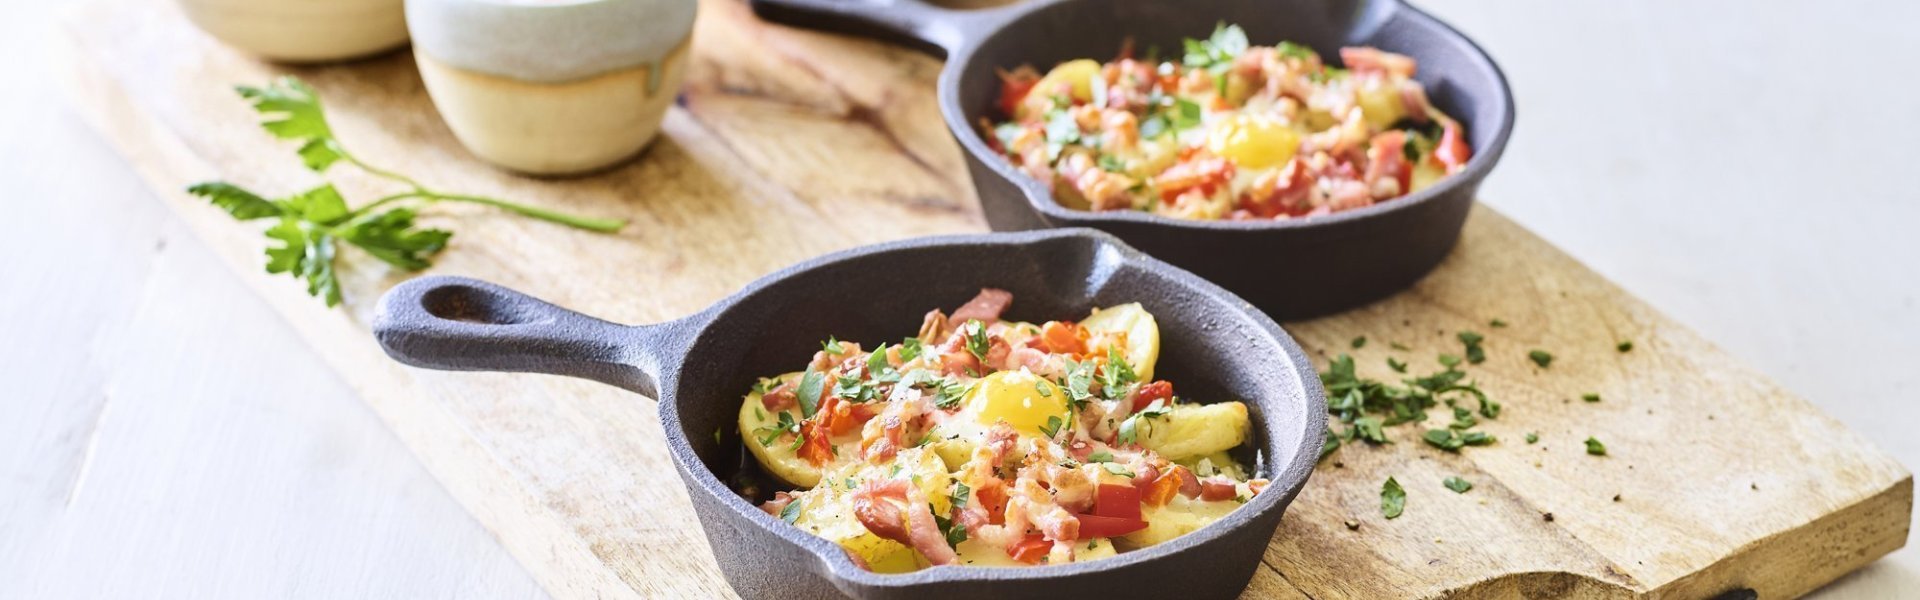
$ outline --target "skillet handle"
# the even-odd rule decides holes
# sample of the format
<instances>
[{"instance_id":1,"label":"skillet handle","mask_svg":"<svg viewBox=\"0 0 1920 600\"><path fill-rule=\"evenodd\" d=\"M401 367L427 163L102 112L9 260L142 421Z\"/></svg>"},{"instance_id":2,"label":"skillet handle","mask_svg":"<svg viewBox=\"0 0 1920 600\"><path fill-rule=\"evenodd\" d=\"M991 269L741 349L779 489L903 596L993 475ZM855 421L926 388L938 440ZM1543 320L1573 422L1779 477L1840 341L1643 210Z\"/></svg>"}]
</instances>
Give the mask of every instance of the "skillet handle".
<instances>
[{"instance_id":1,"label":"skillet handle","mask_svg":"<svg viewBox=\"0 0 1920 600\"><path fill-rule=\"evenodd\" d=\"M665 365L678 364L688 338L680 333L687 321L641 326L627 326L596 319L501 286L469 278L429 275L404 282L382 295L371 329L388 355L407 365L439 370L524 372L561 375L589 379L657 398L657 381Z\"/></svg>"},{"instance_id":2,"label":"skillet handle","mask_svg":"<svg viewBox=\"0 0 1920 600\"><path fill-rule=\"evenodd\" d=\"M950 56L962 48L975 43L1007 21L1022 6L1018 3L983 9L957 10L932 5L923 0L749 0L753 11L763 19L794 26L875 38L903 44L940 56Z\"/></svg>"}]
</instances>

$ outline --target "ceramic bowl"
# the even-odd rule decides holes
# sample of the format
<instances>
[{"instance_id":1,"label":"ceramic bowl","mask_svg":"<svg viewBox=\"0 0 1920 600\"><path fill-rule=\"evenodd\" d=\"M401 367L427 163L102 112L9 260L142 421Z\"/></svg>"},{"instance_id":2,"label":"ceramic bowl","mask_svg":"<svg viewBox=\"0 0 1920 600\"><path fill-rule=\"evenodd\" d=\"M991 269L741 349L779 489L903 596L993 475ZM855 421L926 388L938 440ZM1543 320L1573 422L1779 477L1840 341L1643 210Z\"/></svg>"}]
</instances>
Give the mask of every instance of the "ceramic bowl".
<instances>
[{"instance_id":1,"label":"ceramic bowl","mask_svg":"<svg viewBox=\"0 0 1920 600\"><path fill-rule=\"evenodd\" d=\"M460 142L481 159L510 170L537 175L565 175L602 169L635 155L654 138L683 78L696 8L696 0L411 0L406 3L407 23L414 37L417 66L437 108Z\"/></svg>"},{"instance_id":2,"label":"ceramic bowl","mask_svg":"<svg viewBox=\"0 0 1920 600\"><path fill-rule=\"evenodd\" d=\"M189 19L207 33L229 45L270 60L299 63L335 61L374 55L398 48L408 41L402 0L179 0Z\"/></svg>"}]
</instances>

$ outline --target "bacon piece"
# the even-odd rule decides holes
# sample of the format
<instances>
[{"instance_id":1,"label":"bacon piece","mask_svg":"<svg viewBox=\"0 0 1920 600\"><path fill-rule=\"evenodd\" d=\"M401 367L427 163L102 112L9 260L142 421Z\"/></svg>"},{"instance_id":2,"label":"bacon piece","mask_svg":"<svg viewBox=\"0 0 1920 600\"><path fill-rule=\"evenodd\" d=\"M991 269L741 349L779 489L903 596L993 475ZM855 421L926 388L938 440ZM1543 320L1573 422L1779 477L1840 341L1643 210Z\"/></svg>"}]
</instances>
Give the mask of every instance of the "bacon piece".
<instances>
[{"instance_id":1,"label":"bacon piece","mask_svg":"<svg viewBox=\"0 0 1920 600\"><path fill-rule=\"evenodd\" d=\"M1183 497L1192 498L1198 497L1202 493L1202 489L1199 479L1189 470L1183 467L1179 467L1176 473L1180 478L1178 491Z\"/></svg>"},{"instance_id":2,"label":"bacon piece","mask_svg":"<svg viewBox=\"0 0 1920 600\"><path fill-rule=\"evenodd\" d=\"M1368 161L1363 179L1373 199L1380 200L1401 196L1410 190L1411 166L1405 157L1406 132L1399 130L1389 130L1373 136L1367 151Z\"/></svg>"},{"instance_id":3,"label":"bacon piece","mask_svg":"<svg viewBox=\"0 0 1920 600\"><path fill-rule=\"evenodd\" d=\"M951 322L965 323L969 320L978 320L987 326L998 321L1000 315L1010 304L1013 298L1010 292L993 288L982 288L974 298L954 311Z\"/></svg>"},{"instance_id":4,"label":"bacon piece","mask_svg":"<svg viewBox=\"0 0 1920 600\"><path fill-rule=\"evenodd\" d=\"M829 430L824 419L820 418L809 419L801 425L801 433L805 439L797 452L798 456L817 467L831 462L835 457L835 451L829 437Z\"/></svg>"},{"instance_id":5,"label":"bacon piece","mask_svg":"<svg viewBox=\"0 0 1920 600\"><path fill-rule=\"evenodd\" d=\"M1254 478L1247 481L1251 494L1256 495L1263 492L1270 483L1269 480L1262 478Z\"/></svg>"},{"instance_id":6,"label":"bacon piece","mask_svg":"<svg viewBox=\"0 0 1920 600\"><path fill-rule=\"evenodd\" d=\"M811 370L820 371L827 371L844 361L861 354L861 345L855 342L839 341L840 352L834 353L824 349L816 352L809 366Z\"/></svg>"},{"instance_id":7,"label":"bacon piece","mask_svg":"<svg viewBox=\"0 0 1920 600\"><path fill-rule=\"evenodd\" d=\"M774 497L770 500L761 504L760 508L769 514L777 516L794 500L794 496L785 491L775 492Z\"/></svg>"},{"instance_id":8,"label":"bacon piece","mask_svg":"<svg viewBox=\"0 0 1920 600\"><path fill-rule=\"evenodd\" d=\"M1446 167L1449 174L1456 172L1465 167L1471 156L1471 152L1464 139L1464 131L1458 122L1451 119L1444 119L1442 136L1434 152L1434 157Z\"/></svg>"},{"instance_id":9,"label":"bacon piece","mask_svg":"<svg viewBox=\"0 0 1920 600\"><path fill-rule=\"evenodd\" d=\"M895 479L867 481L851 494L851 498L856 518L864 527L877 536L904 544L911 544L911 538L907 530L907 514L901 505L906 504L909 481Z\"/></svg>"},{"instance_id":10,"label":"bacon piece","mask_svg":"<svg viewBox=\"0 0 1920 600\"><path fill-rule=\"evenodd\" d=\"M1223 477L1215 476L1200 481L1200 499L1208 501L1218 501L1231 499L1237 496L1238 492L1234 482Z\"/></svg>"},{"instance_id":11,"label":"bacon piece","mask_svg":"<svg viewBox=\"0 0 1920 600\"><path fill-rule=\"evenodd\" d=\"M1299 156L1295 156L1281 170L1264 172L1253 180L1251 187L1240 199L1240 207L1253 217L1270 218L1282 215L1291 215L1305 212L1309 207L1308 199L1314 182L1314 176Z\"/></svg>"},{"instance_id":12,"label":"bacon piece","mask_svg":"<svg viewBox=\"0 0 1920 600\"><path fill-rule=\"evenodd\" d=\"M910 539L909 545L915 548L933 565L946 565L958 562L958 557L952 547L947 544L946 536L940 529L931 512L931 506L924 494L917 486L909 486L907 490L907 503L908 531Z\"/></svg>"},{"instance_id":13,"label":"bacon piece","mask_svg":"<svg viewBox=\"0 0 1920 600\"><path fill-rule=\"evenodd\" d=\"M1417 81L1407 80L1401 82L1399 87L1401 102L1408 118L1417 123L1426 123L1429 119L1429 101L1423 86Z\"/></svg>"},{"instance_id":14,"label":"bacon piece","mask_svg":"<svg viewBox=\"0 0 1920 600\"><path fill-rule=\"evenodd\" d=\"M1018 507L1035 528L1049 539L1067 541L1078 539L1079 521L1074 515L1053 502L1047 490L1039 482L1022 477L1016 484L1011 496L1010 506Z\"/></svg>"},{"instance_id":15,"label":"bacon piece","mask_svg":"<svg viewBox=\"0 0 1920 600\"><path fill-rule=\"evenodd\" d=\"M788 410L797 405L797 400L794 387L786 383L782 383L764 394L761 399L764 407L768 410L778 412Z\"/></svg>"},{"instance_id":16,"label":"bacon piece","mask_svg":"<svg viewBox=\"0 0 1920 600\"><path fill-rule=\"evenodd\" d=\"M1417 62L1409 56L1388 52L1369 47L1344 47L1339 50L1341 59L1348 69L1356 73L1381 72L1406 77L1412 77L1417 69Z\"/></svg>"},{"instance_id":17,"label":"bacon piece","mask_svg":"<svg viewBox=\"0 0 1920 600\"><path fill-rule=\"evenodd\" d=\"M1203 196L1210 195L1217 189L1225 185L1232 179L1234 171L1234 163L1222 158L1201 158L1176 164L1154 177L1153 182L1160 193L1163 202L1176 203L1180 196L1190 191L1197 191Z\"/></svg>"}]
</instances>

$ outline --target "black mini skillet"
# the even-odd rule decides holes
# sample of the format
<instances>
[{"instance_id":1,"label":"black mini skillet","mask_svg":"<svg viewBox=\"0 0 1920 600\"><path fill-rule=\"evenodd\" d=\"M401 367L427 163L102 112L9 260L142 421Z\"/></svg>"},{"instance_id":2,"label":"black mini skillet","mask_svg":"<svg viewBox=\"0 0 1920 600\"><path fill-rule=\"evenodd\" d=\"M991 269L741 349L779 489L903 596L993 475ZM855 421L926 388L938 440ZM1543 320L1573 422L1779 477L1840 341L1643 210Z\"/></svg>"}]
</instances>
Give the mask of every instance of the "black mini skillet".
<instances>
[{"instance_id":1,"label":"black mini skillet","mask_svg":"<svg viewBox=\"0 0 1920 600\"><path fill-rule=\"evenodd\" d=\"M1112 233L1134 247L1216 282L1284 321L1305 318L1355 307L1405 288L1435 267L1455 243L1479 185L1501 156L1513 125L1515 107L1503 75L1490 58L1462 34L1400 0L1035 0L998 8L965 11L939 8L918 0L750 0L755 12L769 20L902 42L947 58L937 91L944 119L963 149L988 224L1000 231L1061 227L1091 227ZM1177 57L1183 38L1204 38L1220 23L1240 24L1254 44L1269 45L1285 40L1308 45L1337 65L1340 46L1364 45L1413 56L1433 104L1465 124L1473 156L1465 169L1431 188L1366 208L1324 216L1278 222L1189 221L1130 211L1089 212L1061 207L1040 182L1014 169L982 136L981 119L1002 120L994 106L1002 85L995 71L1030 64L1043 71L1063 61L1080 58L1109 59L1132 37L1138 50L1156 47Z\"/></svg>"},{"instance_id":2,"label":"black mini skillet","mask_svg":"<svg viewBox=\"0 0 1920 600\"><path fill-rule=\"evenodd\" d=\"M1274 321L1227 291L1094 231L1082 229L925 238L866 247L817 258L764 277L702 312L668 323L630 327L595 319L492 284L465 278L435 276L406 281L383 296L372 330L389 355L407 364L434 369L532 372L584 377L657 398L669 449L720 567L734 590L744 597L788 599L834 597L937 599L1006 598L1230 598L1240 594L1255 571L1285 509L1305 483L1320 450L1326 424L1324 393L1306 356ZM1169 542L1094 562L1028 568L936 567L909 574L879 575L857 567L836 544L784 523L736 494L726 483L744 459L736 420L741 399L760 376L784 372L809 359L829 335L870 344L911 336L929 308L959 306L985 285L1014 292L1007 318L1033 321L1080 318L1096 307L1140 301L1158 320L1163 345L1155 377L1173 382L1180 396L1198 401L1243 400L1252 414L1250 465L1272 485L1219 522Z\"/></svg>"}]
</instances>

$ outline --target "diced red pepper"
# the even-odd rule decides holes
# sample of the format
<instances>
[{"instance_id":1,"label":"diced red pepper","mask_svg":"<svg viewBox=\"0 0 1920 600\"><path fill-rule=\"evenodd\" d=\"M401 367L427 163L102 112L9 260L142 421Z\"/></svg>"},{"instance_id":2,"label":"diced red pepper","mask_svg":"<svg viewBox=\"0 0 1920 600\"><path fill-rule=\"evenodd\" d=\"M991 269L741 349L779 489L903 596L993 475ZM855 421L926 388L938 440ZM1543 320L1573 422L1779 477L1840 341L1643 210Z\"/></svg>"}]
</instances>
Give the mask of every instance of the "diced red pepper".
<instances>
[{"instance_id":1,"label":"diced red pepper","mask_svg":"<svg viewBox=\"0 0 1920 600\"><path fill-rule=\"evenodd\" d=\"M1002 88L997 104L1005 117L1013 118L1020 103L1040 80L1039 75L1029 67L1011 72L1001 72Z\"/></svg>"},{"instance_id":2,"label":"diced red pepper","mask_svg":"<svg viewBox=\"0 0 1920 600\"><path fill-rule=\"evenodd\" d=\"M827 429L819 419L811 419L802 425L801 432L805 440L797 452L800 457L815 466L822 466L832 461L835 455L834 450L827 434Z\"/></svg>"},{"instance_id":3,"label":"diced red pepper","mask_svg":"<svg viewBox=\"0 0 1920 600\"><path fill-rule=\"evenodd\" d=\"M1050 353L1061 354L1082 355L1086 353L1086 343L1090 333L1073 323L1055 321L1046 323L1042 328L1039 338L1043 344L1042 348Z\"/></svg>"},{"instance_id":4,"label":"diced red pepper","mask_svg":"<svg viewBox=\"0 0 1920 600\"><path fill-rule=\"evenodd\" d=\"M1137 520L1141 518L1141 491L1134 487L1128 485L1102 484L1098 486L1092 513L1097 516Z\"/></svg>"},{"instance_id":5,"label":"diced red pepper","mask_svg":"<svg viewBox=\"0 0 1920 600\"><path fill-rule=\"evenodd\" d=\"M1158 380L1141 386L1134 392L1130 412L1138 412L1145 409L1157 400L1171 401L1174 395L1171 383L1164 380Z\"/></svg>"},{"instance_id":6,"label":"diced red pepper","mask_svg":"<svg viewBox=\"0 0 1920 600\"><path fill-rule=\"evenodd\" d=\"M1154 506L1164 506L1180 493L1184 481L1194 479L1193 475L1185 467L1178 465L1171 465L1156 478L1144 493L1142 499L1144 503ZM1199 486L1195 480L1195 490Z\"/></svg>"},{"instance_id":7,"label":"diced red pepper","mask_svg":"<svg viewBox=\"0 0 1920 600\"><path fill-rule=\"evenodd\" d=\"M1147 525L1146 521L1136 518L1131 519L1101 516L1090 514L1074 515L1079 521L1079 531L1080 539L1114 537L1129 534L1144 529Z\"/></svg>"},{"instance_id":8,"label":"diced red pepper","mask_svg":"<svg viewBox=\"0 0 1920 600\"><path fill-rule=\"evenodd\" d=\"M980 506L984 508L987 514L989 524L999 525L1005 523L1005 514L1008 498L1004 485L984 485L974 489L976 499Z\"/></svg>"},{"instance_id":9,"label":"diced red pepper","mask_svg":"<svg viewBox=\"0 0 1920 600\"><path fill-rule=\"evenodd\" d=\"M1017 561L1029 564L1037 564L1048 555L1053 543L1040 534L1031 534L1007 550L1008 554Z\"/></svg>"}]
</instances>

